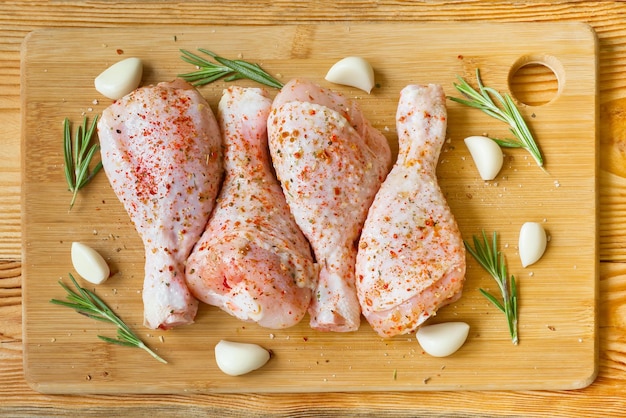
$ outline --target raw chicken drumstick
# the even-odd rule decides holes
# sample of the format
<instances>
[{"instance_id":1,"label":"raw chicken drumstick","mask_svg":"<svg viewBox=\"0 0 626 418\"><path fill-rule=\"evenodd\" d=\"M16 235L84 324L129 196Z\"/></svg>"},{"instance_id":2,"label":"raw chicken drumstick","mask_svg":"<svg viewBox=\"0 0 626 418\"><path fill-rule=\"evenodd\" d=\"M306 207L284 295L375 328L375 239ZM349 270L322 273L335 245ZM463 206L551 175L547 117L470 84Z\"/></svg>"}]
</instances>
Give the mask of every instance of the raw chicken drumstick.
<instances>
[{"instance_id":1,"label":"raw chicken drumstick","mask_svg":"<svg viewBox=\"0 0 626 418\"><path fill-rule=\"evenodd\" d=\"M216 306L240 319L255 322L267 328L280 329L295 325L305 316L317 278L316 269L310 247L292 217L279 184L272 171L267 144L267 122L271 101L263 89L232 87L225 91L218 108L218 118L225 148L224 159L226 177L215 208L206 229L187 262L186 279L193 294L202 301Z\"/></svg>"},{"instance_id":2,"label":"raw chicken drumstick","mask_svg":"<svg viewBox=\"0 0 626 418\"><path fill-rule=\"evenodd\" d=\"M402 90L396 116L399 145L398 159L379 191L371 207L360 239L356 267L358 297L365 317L379 336L388 337L411 332L443 306L457 300L461 295L465 272L465 251L461 235L454 218L437 183L436 166L445 137L447 116L443 89L437 85L420 86L410 85Z\"/></svg>"},{"instance_id":3,"label":"raw chicken drumstick","mask_svg":"<svg viewBox=\"0 0 626 418\"><path fill-rule=\"evenodd\" d=\"M287 201L298 225L310 242L320 269L319 279L309 311L311 327L316 330L345 332L357 330L360 324L360 309L356 294L354 273L357 241L370 205L391 164L391 153L385 136L370 125L356 104L339 95L312 83L300 80L292 80L284 86L274 101L268 121L269 142L273 163Z\"/></svg>"},{"instance_id":4,"label":"raw chicken drumstick","mask_svg":"<svg viewBox=\"0 0 626 418\"><path fill-rule=\"evenodd\" d=\"M166 329L179 325L192 323L197 311L198 301L191 294L184 280L184 263L202 233L214 204L222 177L221 142L218 125L208 104L192 86L181 80L137 89L105 109L98 124L103 166L112 187L128 213L145 246L145 276L143 288L144 325L153 329L159 328Z\"/></svg>"}]
</instances>

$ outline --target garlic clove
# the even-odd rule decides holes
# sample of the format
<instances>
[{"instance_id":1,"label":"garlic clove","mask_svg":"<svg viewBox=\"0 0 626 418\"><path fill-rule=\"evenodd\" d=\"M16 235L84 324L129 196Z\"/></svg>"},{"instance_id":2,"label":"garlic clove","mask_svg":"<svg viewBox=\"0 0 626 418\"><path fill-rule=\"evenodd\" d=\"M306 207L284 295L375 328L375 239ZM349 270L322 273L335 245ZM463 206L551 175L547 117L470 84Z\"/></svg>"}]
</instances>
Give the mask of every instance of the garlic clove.
<instances>
[{"instance_id":1,"label":"garlic clove","mask_svg":"<svg viewBox=\"0 0 626 418\"><path fill-rule=\"evenodd\" d=\"M105 282L110 275L110 270L108 265L102 256L97 251L82 243L78 242L73 242L71 248L71 258L73 266L77 273L84 279L93 284L101 284Z\"/></svg>"},{"instance_id":2,"label":"garlic clove","mask_svg":"<svg viewBox=\"0 0 626 418\"><path fill-rule=\"evenodd\" d=\"M436 324L423 326L418 329L416 333L416 337L423 350L430 355L436 357L446 357L456 352L465 342L469 333L469 325L464 322L447 322Z\"/></svg>"},{"instance_id":3,"label":"garlic clove","mask_svg":"<svg viewBox=\"0 0 626 418\"><path fill-rule=\"evenodd\" d=\"M472 136L465 138L464 141L469 151L482 179L485 180L493 180L497 175L501 169L503 164L503 154L499 145L493 139L483 136Z\"/></svg>"},{"instance_id":4,"label":"garlic clove","mask_svg":"<svg viewBox=\"0 0 626 418\"><path fill-rule=\"evenodd\" d=\"M519 237L519 254L523 268L531 265L538 261L544 254L547 244L547 236L542 224L535 222L526 222L521 226Z\"/></svg>"},{"instance_id":5,"label":"garlic clove","mask_svg":"<svg viewBox=\"0 0 626 418\"><path fill-rule=\"evenodd\" d=\"M368 61L361 57L350 56L343 59L335 63L329 70L325 79L330 82L358 88L368 93L370 93L375 84L374 70Z\"/></svg>"},{"instance_id":6,"label":"garlic clove","mask_svg":"<svg viewBox=\"0 0 626 418\"><path fill-rule=\"evenodd\" d=\"M221 371L232 376L236 376L248 373L261 367L266 364L270 357L269 351L260 346L255 344L234 342L222 340L215 346L215 356L217 364Z\"/></svg>"},{"instance_id":7,"label":"garlic clove","mask_svg":"<svg viewBox=\"0 0 626 418\"><path fill-rule=\"evenodd\" d=\"M131 57L118 62L108 68L95 78L94 83L96 90L108 98L115 100L119 99L136 89L139 85L141 81L143 70L142 62L139 58Z\"/></svg>"}]
</instances>

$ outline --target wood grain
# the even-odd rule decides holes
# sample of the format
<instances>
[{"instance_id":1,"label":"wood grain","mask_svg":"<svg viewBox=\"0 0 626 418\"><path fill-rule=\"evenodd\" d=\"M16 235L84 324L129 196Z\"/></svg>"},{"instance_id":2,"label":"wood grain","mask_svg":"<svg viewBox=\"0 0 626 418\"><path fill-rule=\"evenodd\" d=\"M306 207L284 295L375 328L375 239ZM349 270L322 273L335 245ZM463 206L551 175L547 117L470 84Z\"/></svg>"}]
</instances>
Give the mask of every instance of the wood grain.
<instances>
[{"instance_id":1,"label":"wood grain","mask_svg":"<svg viewBox=\"0 0 626 418\"><path fill-rule=\"evenodd\" d=\"M48 393L316 392L377 390L568 389L584 387L594 380L597 369L596 301L597 264L596 227L596 36L586 24L529 24L445 23L416 25L381 23L297 25L260 27L218 26L174 30L170 28L51 30L32 33L23 46L23 88L24 155L23 165L25 373L33 388ZM499 232L512 274L517 276L520 289L520 345L512 350L503 319L478 293L479 288L495 290L491 278L470 261L463 300L440 312L435 321L464 320L474 329L464 350L444 361L424 355L410 336L381 340L365 325L356 334L313 333L306 321L285 331L272 331L244 323L203 305L193 326L166 332L149 332L148 342L170 361L172 366L150 365L153 360L140 351L93 343L94 336L108 330L49 304L50 297L63 297L55 280L68 272L68 245L73 241L87 242L106 256L118 274L97 290L137 327L143 310L139 291L143 278L143 245L103 175L81 193L72 211L68 212L67 196L55 123L68 114L98 114L108 103L93 90L93 77L122 56L141 56L147 68L144 85L166 80L187 69L178 57L180 48L191 50L204 45L258 62L285 80L298 76L314 80L354 98L374 125L383 132L396 150L395 119L398 92L410 83L439 83L452 95L456 73L470 78L479 67L484 81L498 90L508 89L508 76L531 61L551 68L559 86L545 105L524 108L545 155L547 172L540 170L522 150L508 150L506 164L497 181L485 183L479 178L461 139L474 134L507 135L507 127L470 109L450 102L447 141L438 168L438 177L466 240L483 229ZM221 374L212 360L212 349L220 339L254 342L272 350L274 358L263 370L238 379ZM378 87L372 95L326 83L322 78L335 60L348 55L366 56L376 70ZM551 237L549 250L541 262L526 270L520 268L515 248L520 226L527 221L543 222ZM543 96L545 77L537 72L517 75L516 89ZM214 109L218 103L224 82L200 89ZM59 56L69 56L85 72L69 74ZM554 278L568 276L567 295ZM467 42L462 46L449 40L463 35ZM494 38L508 38L506 52ZM577 142L577 147L563 148L564 141ZM498 358L491 353L508 351L509 355ZM575 262L569 257L573 250L580 254ZM590 220L581 226L580 217Z\"/></svg>"},{"instance_id":2,"label":"wood grain","mask_svg":"<svg viewBox=\"0 0 626 418\"><path fill-rule=\"evenodd\" d=\"M107 2L5 1L0 4L0 138L3 147L0 153L0 208L6 216L0 217L0 253L3 275L0 279L0 379L0 415L13 416L186 416L392 416L505 416L516 415L539 416L622 416L626 403L623 396L626 385L624 374L626 329L624 325L623 297L626 282L622 228L626 208L621 201L624 178L603 163L600 179L600 329L600 373L595 382L585 390L553 391L424 392L419 394L391 392L287 395L242 395L142 396L53 396L37 394L26 385L22 369L21 306L20 271L13 266L19 265L21 230L19 202L21 178L18 158L20 117L19 52L22 39L30 30L46 27L120 27L159 23L176 25L237 24L272 24L329 21L489 21L493 22L580 21L589 23L599 35L599 102L606 107L620 106L618 101L626 97L626 29L623 24L626 13L626 4L616 1L595 2L579 1L511 2L507 1L355 2L339 2L323 0L316 2L300 1L250 2ZM602 134L601 154L617 152ZM613 118L602 113L605 122Z\"/></svg>"}]
</instances>

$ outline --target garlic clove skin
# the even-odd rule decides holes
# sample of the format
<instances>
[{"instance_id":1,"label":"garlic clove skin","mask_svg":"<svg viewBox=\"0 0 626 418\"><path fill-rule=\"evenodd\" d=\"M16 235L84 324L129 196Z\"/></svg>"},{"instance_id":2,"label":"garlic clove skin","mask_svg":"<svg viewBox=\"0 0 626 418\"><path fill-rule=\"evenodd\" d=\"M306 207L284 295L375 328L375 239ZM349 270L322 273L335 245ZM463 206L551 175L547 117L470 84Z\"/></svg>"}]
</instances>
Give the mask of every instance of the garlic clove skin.
<instances>
[{"instance_id":1,"label":"garlic clove skin","mask_svg":"<svg viewBox=\"0 0 626 418\"><path fill-rule=\"evenodd\" d=\"M243 375L259 368L266 364L270 357L269 351L260 346L255 344L234 342L222 340L215 346L215 356L217 364L221 371L228 375L235 376Z\"/></svg>"},{"instance_id":2,"label":"garlic clove skin","mask_svg":"<svg viewBox=\"0 0 626 418\"><path fill-rule=\"evenodd\" d=\"M501 170L503 163L503 153L499 145L493 139L483 136L473 136L463 139L469 151L481 177L484 180L493 180Z\"/></svg>"},{"instance_id":3,"label":"garlic clove skin","mask_svg":"<svg viewBox=\"0 0 626 418\"><path fill-rule=\"evenodd\" d=\"M526 222L521 226L519 237L519 254L522 265L525 268L537 262L543 255L547 246L547 236L542 224L535 222Z\"/></svg>"},{"instance_id":4,"label":"garlic clove skin","mask_svg":"<svg viewBox=\"0 0 626 418\"><path fill-rule=\"evenodd\" d=\"M136 89L140 84L143 72L143 66L142 62L139 58L131 57L118 62L108 68L95 78L94 84L97 91L109 99L116 100L121 98Z\"/></svg>"},{"instance_id":5,"label":"garlic clove skin","mask_svg":"<svg viewBox=\"0 0 626 418\"><path fill-rule=\"evenodd\" d=\"M351 56L343 59L335 63L328 71L325 79L330 82L358 88L368 93L370 93L375 84L375 80L374 71L370 63L362 57Z\"/></svg>"},{"instance_id":6,"label":"garlic clove skin","mask_svg":"<svg viewBox=\"0 0 626 418\"><path fill-rule=\"evenodd\" d=\"M470 327L466 322L446 322L437 324L421 326L416 333L416 337L423 350L430 355L436 357L446 357L456 352L465 342L468 336Z\"/></svg>"},{"instance_id":7,"label":"garlic clove skin","mask_svg":"<svg viewBox=\"0 0 626 418\"><path fill-rule=\"evenodd\" d=\"M110 275L110 268L104 259L97 251L82 243L78 242L73 242L71 248L71 258L73 266L76 271L82 278L91 283L96 285L104 283Z\"/></svg>"}]
</instances>

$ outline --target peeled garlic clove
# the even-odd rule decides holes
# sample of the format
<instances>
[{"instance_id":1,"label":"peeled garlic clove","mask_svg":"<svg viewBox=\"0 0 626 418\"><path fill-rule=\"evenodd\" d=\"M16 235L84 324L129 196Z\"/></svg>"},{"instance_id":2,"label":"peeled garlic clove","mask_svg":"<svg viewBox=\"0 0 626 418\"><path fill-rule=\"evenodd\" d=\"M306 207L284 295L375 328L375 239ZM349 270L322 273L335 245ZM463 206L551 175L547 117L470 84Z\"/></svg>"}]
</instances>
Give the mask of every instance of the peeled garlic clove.
<instances>
[{"instance_id":1,"label":"peeled garlic clove","mask_svg":"<svg viewBox=\"0 0 626 418\"><path fill-rule=\"evenodd\" d=\"M532 265L540 259L544 253L547 245L547 238L546 233L541 224L534 222L525 222L520 229L519 242L519 254L523 268Z\"/></svg>"},{"instance_id":2,"label":"peeled garlic clove","mask_svg":"<svg viewBox=\"0 0 626 418\"><path fill-rule=\"evenodd\" d=\"M330 82L358 88L365 91L369 94L375 84L374 71L371 65L364 58L352 56L343 59L334 64L329 70L325 79Z\"/></svg>"},{"instance_id":3,"label":"peeled garlic clove","mask_svg":"<svg viewBox=\"0 0 626 418\"><path fill-rule=\"evenodd\" d=\"M140 84L143 70L142 61L138 58L131 57L115 63L95 78L94 84L97 91L108 98L115 100L119 99L137 88Z\"/></svg>"},{"instance_id":4,"label":"peeled garlic clove","mask_svg":"<svg viewBox=\"0 0 626 418\"><path fill-rule=\"evenodd\" d=\"M503 154L499 145L490 138L483 136L472 136L465 138L464 141L472 157L482 179L485 180L493 180L497 175L501 169L503 164Z\"/></svg>"},{"instance_id":5,"label":"peeled garlic clove","mask_svg":"<svg viewBox=\"0 0 626 418\"><path fill-rule=\"evenodd\" d=\"M451 355L459 349L465 342L469 333L469 324L462 322L447 322L445 323L434 324L420 327L416 333L416 337L423 350L430 355L436 357L443 357Z\"/></svg>"},{"instance_id":6,"label":"peeled garlic clove","mask_svg":"<svg viewBox=\"0 0 626 418\"><path fill-rule=\"evenodd\" d=\"M71 248L71 259L75 270L82 278L93 284L100 284L106 281L111 273L108 265L102 256L96 251L90 247L80 242L73 242Z\"/></svg>"},{"instance_id":7,"label":"peeled garlic clove","mask_svg":"<svg viewBox=\"0 0 626 418\"><path fill-rule=\"evenodd\" d=\"M215 356L218 367L225 373L232 376L236 376L248 373L261 367L266 364L270 357L270 353L262 347L256 344L232 342L231 341L221 340L215 347Z\"/></svg>"}]
</instances>

